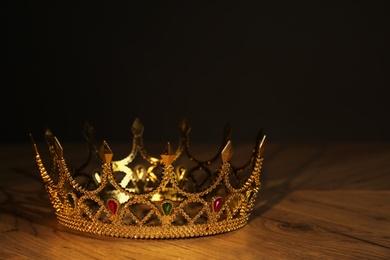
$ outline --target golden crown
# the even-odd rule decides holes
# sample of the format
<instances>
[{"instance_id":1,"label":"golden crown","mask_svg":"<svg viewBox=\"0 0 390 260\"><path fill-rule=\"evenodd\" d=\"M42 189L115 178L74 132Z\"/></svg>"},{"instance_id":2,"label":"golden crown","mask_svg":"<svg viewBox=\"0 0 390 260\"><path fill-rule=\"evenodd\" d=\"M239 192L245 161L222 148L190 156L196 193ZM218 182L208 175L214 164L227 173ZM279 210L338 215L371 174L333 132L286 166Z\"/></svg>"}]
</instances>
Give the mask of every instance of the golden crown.
<instances>
[{"instance_id":1,"label":"golden crown","mask_svg":"<svg viewBox=\"0 0 390 260\"><path fill-rule=\"evenodd\" d=\"M83 232L118 237L153 239L194 237L218 234L235 230L244 226L248 221L261 185L260 174L263 160L262 156L265 137L261 129L259 133L249 161L239 167L233 166L230 160L233 153L232 143L229 139L230 125L225 126L222 144L217 154L209 160L201 161L192 156L189 149L189 137L190 127L184 119L180 125L181 138L176 150L168 143L159 158L152 157L145 149L142 135L145 128L137 118L132 125L133 140L131 153L122 160L113 161L113 153L105 140L98 150L94 141L94 129L88 122L83 130L88 142L89 155L85 163L76 169L66 165L62 146L49 129L45 130L45 139L49 147L50 161L50 172L46 170L38 151L37 144L32 140L40 173L59 222L67 227Z\"/></svg>"}]
</instances>

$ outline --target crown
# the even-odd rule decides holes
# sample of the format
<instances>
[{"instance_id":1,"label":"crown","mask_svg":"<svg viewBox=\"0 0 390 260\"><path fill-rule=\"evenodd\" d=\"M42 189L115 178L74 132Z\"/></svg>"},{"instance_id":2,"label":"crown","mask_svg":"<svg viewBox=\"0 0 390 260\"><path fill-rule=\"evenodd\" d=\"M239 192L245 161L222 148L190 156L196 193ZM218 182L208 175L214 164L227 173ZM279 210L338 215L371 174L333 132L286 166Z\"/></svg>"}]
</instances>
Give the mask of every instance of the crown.
<instances>
[{"instance_id":1,"label":"crown","mask_svg":"<svg viewBox=\"0 0 390 260\"><path fill-rule=\"evenodd\" d=\"M45 138L48 148L50 167L47 172L31 134L37 164L46 189L59 223L69 228L88 233L118 237L154 239L195 237L218 234L235 230L246 225L254 206L255 200L261 187L260 176L263 159L262 155L265 137L261 129L258 134L249 160L238 167L230 162L233 152L232 142L229 138L231 130L229 124L225 126L222 143L217 154L207 161L194 158L189 148L189 133L191 128L184 119L180 125L180 137L177 150L168 142L161 154L161 158L151 156L147 151L143 142L144 127L137 118L132 125L133 142L131 150L128 156L120 160L113 160L113 153L105 140L98 150L94 140L94 128L87 122L83 130L88 144L88 155L86 161L79 167L68 166L64 158L65 152L58 140L48 128L45 132Z\"/></svg>"}]
</instances>

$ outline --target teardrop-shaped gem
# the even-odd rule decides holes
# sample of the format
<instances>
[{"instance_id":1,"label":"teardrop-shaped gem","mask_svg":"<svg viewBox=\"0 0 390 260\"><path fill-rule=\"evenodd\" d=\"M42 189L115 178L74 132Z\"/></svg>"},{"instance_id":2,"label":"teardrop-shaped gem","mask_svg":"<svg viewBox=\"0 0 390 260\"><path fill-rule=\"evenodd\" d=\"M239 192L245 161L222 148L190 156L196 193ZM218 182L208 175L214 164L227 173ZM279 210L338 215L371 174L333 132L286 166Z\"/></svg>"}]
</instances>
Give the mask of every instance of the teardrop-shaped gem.
<instances>
[{"instance_id":1,"label":"teardrop-shaped gem","mask_svg":"<svg viewBox=\"0 0 390 260\"><path fill-rule=\"evenodd\" d=\"M107 204L109 208L112 213L112 214L116 214L117 213L118 205L116 201L114 200L109 200L108 199Z\"/></svg>"},{"instance_id":2,"label":"teardrop-shaped gem","mask_svg":"<svg viewBox=\"0 0 390 260\"><path fill-rule=\"evenodd\" d=\"M162 204L162 208L163 210L165 215L169 215L171 213L172 207L172 203L170 202L165 202Z\"/></svg>"},{"instance_id":3,"label":"teardrop-shaped gem","mask_svg":"<svg viewBox=\"0 0 390 260\"><path fill-rule=\"evenodd\" d=\"M218 197L220 198L216 198L213 203L213 208L214 212L218 212L221 209L223 201L222 198Z\"/></svg>"},{"instance_id":4,"label":"teardrop-shaped gem","mask_svg":"<svg viewBox=\"0 0 390 260\"><path fill-rule=\"evenodd\" d=\"M69 195L68 193L67 198L72 208L76 207L75 206L75 204L73 196L70 194Z\"/></svg>"}]
</instances>

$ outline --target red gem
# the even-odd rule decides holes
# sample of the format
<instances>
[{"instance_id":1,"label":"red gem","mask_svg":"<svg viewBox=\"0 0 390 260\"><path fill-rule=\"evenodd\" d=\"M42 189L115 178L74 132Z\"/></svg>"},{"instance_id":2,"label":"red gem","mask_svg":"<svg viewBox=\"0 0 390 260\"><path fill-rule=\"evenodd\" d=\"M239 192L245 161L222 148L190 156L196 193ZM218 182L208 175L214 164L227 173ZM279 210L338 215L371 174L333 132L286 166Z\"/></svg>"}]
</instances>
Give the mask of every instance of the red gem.
<instances>
[{"instance_id":1,"label":"red gem","mask_svg":"<svg viewBox=\"0 0 390 260\"><path fill-rule=\"evenodd\" d=\"M108 201L107 203L109 208L113 214L116 214L118 206L116 202L113 200L108 200Z\"/></svg>"},{"instance_id":2,"label":"red gem","mask_svg":"<svg viewBox=\"0 0 390 260\"><path fill-rule=\"evenodd\" d=\"M222 205L222 198L218 198L214 200L214 202L213 206L214 212L218 212L220 209Z\"/></svg>"}]
</instances>

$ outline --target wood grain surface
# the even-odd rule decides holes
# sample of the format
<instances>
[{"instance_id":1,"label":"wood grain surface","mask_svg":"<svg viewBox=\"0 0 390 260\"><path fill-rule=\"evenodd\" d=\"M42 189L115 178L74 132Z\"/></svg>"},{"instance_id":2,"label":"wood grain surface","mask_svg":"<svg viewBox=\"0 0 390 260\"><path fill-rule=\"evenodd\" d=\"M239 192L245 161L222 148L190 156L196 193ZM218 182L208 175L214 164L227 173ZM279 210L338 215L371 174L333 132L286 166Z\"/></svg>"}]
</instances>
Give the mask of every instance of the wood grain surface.
<instances>
[{"instance_id":1,"label":"wood grain surface","mask_svg":"<svg viewBox=\"0 0 390 260\"><path fill-rule=\"evenodd\" d=\"M35 162L31 144L5 145L0 146L0 259L390 259L390 143L266 143L264 167L261 178L263 186L257 199L255 208L248 224L242 228L232 232L213 236L185 239L157 240L137 240L82 234L64 227L58 224L43 185ZM75 159L84 153L85 144L63 144L65 155ZM235 148L235 157L239 160L249 154L250 145L242 145ZM195 147L199 152L208 145Z\"/></svg>"}]
</instances>

